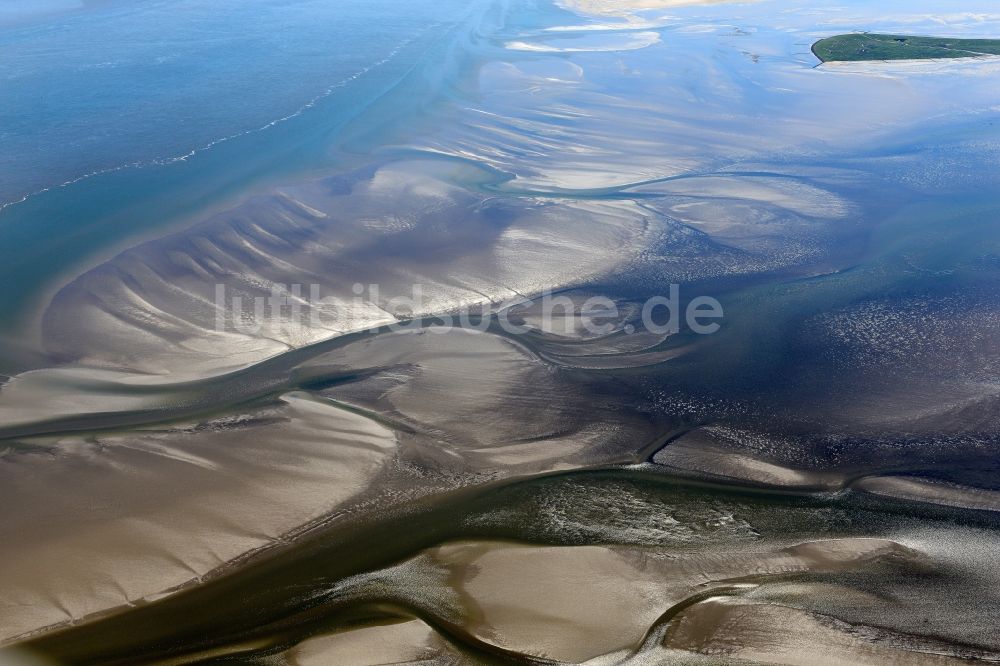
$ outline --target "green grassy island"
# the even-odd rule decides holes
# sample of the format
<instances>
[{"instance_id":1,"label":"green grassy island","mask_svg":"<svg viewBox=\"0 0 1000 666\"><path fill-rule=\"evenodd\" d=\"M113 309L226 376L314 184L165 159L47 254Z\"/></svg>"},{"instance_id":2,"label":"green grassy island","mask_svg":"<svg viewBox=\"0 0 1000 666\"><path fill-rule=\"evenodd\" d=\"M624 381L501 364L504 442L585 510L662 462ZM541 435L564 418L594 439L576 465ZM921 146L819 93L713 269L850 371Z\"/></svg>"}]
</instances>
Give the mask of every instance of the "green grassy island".
<instances>
[{"instance_id":1,"label":"green grassy island","mask_svg":"<svg viewBox=\"0 0 1000 666\"><path fill-rule=\"evenodd\" d=\"M815 43L812 48L814 54L824 62L851 61L901 60L977 57L987 55L1000 55L1000 39L963 39L860 33L853 33L826 38Z\"/></svg>"}]
</instances>

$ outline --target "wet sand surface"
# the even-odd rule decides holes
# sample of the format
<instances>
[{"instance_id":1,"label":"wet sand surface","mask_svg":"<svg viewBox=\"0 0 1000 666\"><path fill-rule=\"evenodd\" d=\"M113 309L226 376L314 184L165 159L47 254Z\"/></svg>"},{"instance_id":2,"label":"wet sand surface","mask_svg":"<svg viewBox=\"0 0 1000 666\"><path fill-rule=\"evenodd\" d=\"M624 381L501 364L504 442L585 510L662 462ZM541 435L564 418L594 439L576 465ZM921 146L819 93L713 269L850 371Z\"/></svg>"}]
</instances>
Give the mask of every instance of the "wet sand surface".
<instances>
[{"instance_id":1,"label":"wet sand surface","mask_svg":"<svg viewBox=\"0 0 1000 666\"><path fill-rule=\"evenodd\" d=\"M0 391L0 636L4 644L56 664L373 664L949 663L999 660L997 570L1000 327L1000 254L996 62L816 66L803 43L861 17L875 29L943 21L969 37L1000 24L1000 17L941 14L934 2L834 8L780 0L769 3L612 2L498 6L448 35L447 66L430 59L326 140L345 166L289 176L71 271L24 326L38 336ZM679 283L683 303L703 294L720 299L726 313L718 333L662 332L642 323L643 302L669 293ZM602 296L618 306L605 331L593 333L572 313L545 325L537 296L549 290L577 306ZM429 102L404 121L398 109L417 87ZM293 321L247 305L277 295ZM446 326L463 307L473 311L465 330Z\"/></svg>"}]
</instances>

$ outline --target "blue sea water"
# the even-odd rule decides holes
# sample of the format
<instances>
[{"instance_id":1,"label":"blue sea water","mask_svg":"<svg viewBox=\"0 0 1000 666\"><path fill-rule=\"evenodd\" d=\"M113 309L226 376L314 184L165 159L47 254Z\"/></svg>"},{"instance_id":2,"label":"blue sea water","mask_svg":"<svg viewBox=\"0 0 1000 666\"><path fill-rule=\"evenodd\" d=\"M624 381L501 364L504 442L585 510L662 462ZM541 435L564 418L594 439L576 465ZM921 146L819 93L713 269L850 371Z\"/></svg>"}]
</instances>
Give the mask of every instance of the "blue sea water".
<instances>
[{"instance_id":1,"label":"blue sea water","mask_svg":"<svg viewBox=\"0 0 1000 666\"><path fill-rule=\"evenodd\" d=\"M461 14L465 2L403 3L398 0L252 0L245 2L205 2L201 0L141 0L112 4L46 21L8 29L0 35L0 201L5 203L92 172L128 164L171 160L227 137L255 130L300 110L330 90L341 91L340 105L363 102L344 88L357 76L398 76L397 68L385 66L386 72L370 72L421 39L438 33Z\"/></svg>"},{"instance_id":2,"label":"blue sea water","mask_svg":"<svg viewBox=\"0 0 1000 666\"><path fill-rule=\"evenodd\" d=\"M0 279L6 287L0 294L0 327L12 324L51 279L84 259L173 220L285 174L329 166L339 130L444 46L491 3L454 0L415 3L402 0L106 0L88 7L59 2L44 6L45 12L18 14L6 4L0 30Z\"/></svg>"}]
</instances>

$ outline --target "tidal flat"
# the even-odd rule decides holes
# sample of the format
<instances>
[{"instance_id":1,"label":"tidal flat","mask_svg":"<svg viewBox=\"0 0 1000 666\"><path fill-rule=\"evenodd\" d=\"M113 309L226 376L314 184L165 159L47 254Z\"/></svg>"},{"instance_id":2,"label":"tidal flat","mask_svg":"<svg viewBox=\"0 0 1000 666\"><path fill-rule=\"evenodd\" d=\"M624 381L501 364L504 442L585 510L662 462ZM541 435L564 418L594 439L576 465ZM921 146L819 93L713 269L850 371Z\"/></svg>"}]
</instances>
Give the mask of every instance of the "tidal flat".
<instances>
[{"instance_id":1,"label":"tidal flat","mask_svg":"<svg viewBox=\"0 0 1000 666\"><path fill-rule=\"evenodd\" d=\"M673 664L935 664L998 661L1000 373L1000 135L997 61L818 63L809 45L860 26L884 34L1000 35L1000 16L986 0L956 10L935 0L842 3L488 0L421 7L385 0L332 11L326 2L295 0L277 27L261 29L267 2L233 6L110 1L0 29L0 52L17 54L22 71L0 68L16 87L0 94L11 131L0 168L15 175L0 188L0 277L4 277L0 405L0 657L35 664ZM702 295L716 298L725 313L712 335L651 325L642 308L677 287L681 306ZM125 87L149 79L132 100L88 99L70 78ZM65 91L65 118L52 111L52 140L27 120L51 90ZM153 25L140 60L98 40ZM616 306L595 333L577 315L598 297ZM546 293L572 304L550 325L537 298ZM88 56L77 71L59 63L56 48ZM277 86L244 104L254 76ZM111 104L129 120L103 123Z\"/></svg>"}]
</instances>

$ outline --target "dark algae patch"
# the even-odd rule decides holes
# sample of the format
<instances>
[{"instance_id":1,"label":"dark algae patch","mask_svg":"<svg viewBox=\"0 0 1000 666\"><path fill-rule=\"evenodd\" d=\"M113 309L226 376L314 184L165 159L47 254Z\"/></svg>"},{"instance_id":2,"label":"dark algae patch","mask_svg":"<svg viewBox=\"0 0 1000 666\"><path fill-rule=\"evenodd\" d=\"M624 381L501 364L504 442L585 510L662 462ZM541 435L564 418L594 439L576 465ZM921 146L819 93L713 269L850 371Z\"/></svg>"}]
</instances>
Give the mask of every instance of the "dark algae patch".
<instances>
[{"instance_id":1,"label":"dark algae patch","mask_svg":"<svg viewBox=\"0 0 1000 666\"><path fill-rule=\"evenodd\" d=\"M853 33L826 38L815 43L812 48L814 54L824 62L933 59L978 57L988 55L1000 55L1000 39L962 39L862 33Z\"/></svg>"}]
</instances>

